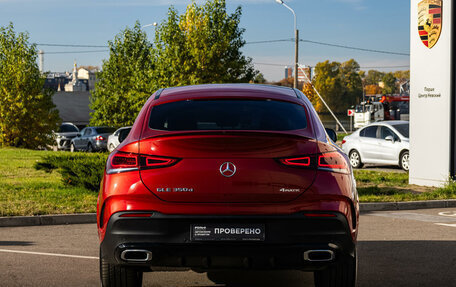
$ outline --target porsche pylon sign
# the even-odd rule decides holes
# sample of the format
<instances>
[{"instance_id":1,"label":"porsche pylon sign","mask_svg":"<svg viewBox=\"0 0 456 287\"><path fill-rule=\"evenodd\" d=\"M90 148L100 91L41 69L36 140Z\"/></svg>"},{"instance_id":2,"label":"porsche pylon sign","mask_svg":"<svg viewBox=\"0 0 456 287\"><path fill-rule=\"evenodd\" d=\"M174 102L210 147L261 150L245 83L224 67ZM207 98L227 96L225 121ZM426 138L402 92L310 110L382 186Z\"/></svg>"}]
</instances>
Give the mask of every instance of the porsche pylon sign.
<instances>
[{"instance_id":1,"label":"porsche pylon sign","mask_svg":"<svg viewBox=\"0 0 456 287\"><path fill-rule=\"evenodd\" d=\"M442 28L442 0L422 0L418 5L418 32L420 37L423 44L430 49L436 45L440 37L441 32Z\"/></svg>"}]
</instances>

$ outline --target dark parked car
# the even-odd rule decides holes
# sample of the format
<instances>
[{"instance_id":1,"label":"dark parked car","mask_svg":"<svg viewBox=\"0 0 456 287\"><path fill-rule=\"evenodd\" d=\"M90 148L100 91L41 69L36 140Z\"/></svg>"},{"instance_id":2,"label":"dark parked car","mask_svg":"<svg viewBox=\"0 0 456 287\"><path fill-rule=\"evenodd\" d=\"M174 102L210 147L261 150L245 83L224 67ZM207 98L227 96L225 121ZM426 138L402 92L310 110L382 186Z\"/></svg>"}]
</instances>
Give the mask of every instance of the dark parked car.
<instances>
[{"instance_id":1,"label":"dark parked car","mask_svg":"<svg viewBox=\"0 0 456 287\"><path fill-rule=\"evenodd\" d=\"M108 127L86 127L74 138L71 140L71 144L70 149L72 152L82 150L90 152L97 151L102 151L107 150L107 142L108 136L114 132L116 128Z\"/></svg>"},{"instance_id":2,"label":"dark parked car","mask_svg":"<svg viewBox=\"0 0 456 287\"><path fill-rule=\"evenodd\" d=\"M223 269L264 270L288 269L315 271L315 286L352 287L356 284L358 212L358 197L355 182L348 158L330 139L310 102L300 90L281 87L241 84L226 84L179 87L160 90L150 97L139 114L128 136L108 158L97 206L98 231L100 242L100 271L102 286L141 286L144 271L189 268L200 272Z\"/></svg>"},{"instance_id":3,"label":"dark parked car","mask_svg":"<svg viewBox=\"0 0 456 287\"><path fill-rule=\"evenodd\" d=\"M79 132L79 129L74 124L67 122L65 122L60 125L58 131L53 133L53 136L55 140L55 144L52 147L53 150L69 150L70 148L71 140L75 137L76 137Z\"/></svg>"}]
</instances>

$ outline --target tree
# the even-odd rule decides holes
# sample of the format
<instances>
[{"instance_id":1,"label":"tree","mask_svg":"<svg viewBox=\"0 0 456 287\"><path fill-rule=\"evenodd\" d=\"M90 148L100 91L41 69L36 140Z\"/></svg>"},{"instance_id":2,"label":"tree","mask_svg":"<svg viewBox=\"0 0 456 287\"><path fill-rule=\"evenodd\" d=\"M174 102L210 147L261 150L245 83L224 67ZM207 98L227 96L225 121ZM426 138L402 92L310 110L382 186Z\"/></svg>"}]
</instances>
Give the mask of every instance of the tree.
<instances>
[{"instance_id":1,"label":"tree","mask_svg":"<svg viewBox=\"0 0 456 287\"><path fill-rule=\"evenodd\" d=\"M241 82L248 82L254 79L257 72L253 67L252 60L242 55L241 48L246 44L242 36L245 30L239 27L241 13L241 7L237 8L233 14L227 14L225 0L207 1L203 6L198 6L196 2L192 2L187 8L185 13L179 16L177 12L172 6L169 10L168 18L156 28L155 47L157 58L157 69L159 73L158 80L161 86L175 86L191 84Z\"/></svg>"},{"instance_id":2,"label":"tree","mask_svg":"<svg viewBox=\"0 0 456 287\"><path fill-rule=\"evenodd\" d=\"M172 7L170 7L167 19L156 27L154 44L150 44L138 21L133 28L127 28L116 36L114 40L109 42L110 56L108 60L103 62L102 72L98 74L98 82L92 97L91 108L95 110L92 114L91 124L99 125L123 126L132 124L141 108L152 93L160 88L193 84L239 82L251 82L257 73L254 69L250 58L243 56L241 49L245 43L242 37L244 30L239 27L241 10L239 6L233 14L227 14L225 0L212 0L199 7L195 1L188 6L185 13L181 15Z\"/></svg>"},{"instance_id":3,"label":"tree","mask_svg":"<svg viewBox=\"0 0 456 287\"><path fill-rule=\"evenodd\" d=\"M366 85L365 88L365 94L368 95L375 95L380 94L382 93L382 89L377 85Z\"/></svg>"},{"instance_id":4,"label":"tree","mask_svg":"<svg viewBox=\"0 0 456 287\"><path fill-rule=\"evenodd\" d=\"M316 75L313 80L313 84L320 93L330 107L336 112L345 112L346 109L355 103L358 98L362 96L362 83L359 71L359 65L355 60L350 60L344 63L325 61L316 65L315 70Z\"/></svg>"},{"instance_id":5,"label":"tree","mask_svg":"<svg viewBox=\"0 0 456 287\"><path fill-rule=\"evenodd\" d=\"M6 27L0 27L0 145L30 148L34 148L43 147L52 140L51 134L52 130L56 130L60 121L58 113L52 101L52 92L43 90L45 80L40 73L37 63L37 53L36 44L29 44L29 37L28 33L15 33L13 24L11 23Z\"/></svg>"},{"instance_id":6,"label":"tree","mask_svg":"<svg viewBox=\"0 0 456 287\"><path fill-rule=\"evenodd\" d=\"M382 80L384 75L385 74L381 72L376 70L369 70L365 78L365 84L368 85L378 85Z\"/></svg>"},{"instance_id":7,"label":"tree","mask_svg":"<svg viewBox=\"0 0 456 287\"><path fill-rule=\"evenodd\" d=\"M391 94L395 93L397 89L396 86L396 79L393 74L392 72L385 74L382 79L383 85L383 89L382 89L384 94Z\"/></svg>"},{"instance_id":8,"label":"tree","mask_svg":"<svg viewBox=\"0 0 456 287\"><path fill-rule=\"evenodd\" d=\"M258 73L255 77L254 76L253 83L263 84L267 82L262 73Z\"/></svg>"},{"instance_id":9,"label":"tree","mask_svg":"<svg viewBox=\"0 0 456 287\"><path fill-rule=\"evenodd\" d=\"M317 112L323 112L324 108L322 101L320 99L314 89L313 85L310 83L305 83L303 86L303 87L302 91L311 102Z\"/></svg>"},{"instance_id":10,"label":"tree","mask_svg":"<svg viewBox=\"0 0 456 287\"><path fill-rule=\"evenodd\" d=\"M91 107L94 111L92 114L91 123L93 125L125 126L133 124L137 115L147 99L158 87L154 71L155 65L155 61L152 48L152 44L148 41L145 32L141 31L141 26L138 21L133 28L126 28L121 32L115 36L114 40L108 42L110 51L109 59L103 62L103 66L102 71L97 74L98 80L92 94Z\"/></svg>"}]
</instances>

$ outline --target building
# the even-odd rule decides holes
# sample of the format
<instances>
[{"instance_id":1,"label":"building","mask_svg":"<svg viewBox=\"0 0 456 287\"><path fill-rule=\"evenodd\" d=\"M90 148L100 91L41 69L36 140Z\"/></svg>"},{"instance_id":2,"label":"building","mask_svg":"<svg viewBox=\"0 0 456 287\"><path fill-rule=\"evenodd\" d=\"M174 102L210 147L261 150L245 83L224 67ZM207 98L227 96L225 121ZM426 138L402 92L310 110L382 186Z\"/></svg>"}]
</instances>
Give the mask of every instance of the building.
<instances>
[{"instance_id":1,"label":"building","mask_svg":"<svg viewBox=\"0 0 456 287\"><path fill-rule=\"evenodd\" d=\"M70 76L69 78L69 73L62 73L57 72L53 73L48 73L45 80L44 87L46 89L50 89L54 91L64 91L64 88L66 84L70 82L71 78Z\"/></svg>"},{"instance_id":2,"label":"building","mask_svg":"<svg viewBox=\"0 0 456 287\"><path fill-rule=\"evenodd\" d=\"M89 108L90 102L91 93L87 91L73 92L56 92L52 97L53 103L55 104L60 116L62 122L71 122L79 127L83 127L89 124L90 118L90 113L94 111Z\"/></svg>"},{"instance_id":3,"label":"building","mask_svg":"<svg viewBox=\"0 0 456 287\"><path fill-rule=\"evenodd\" d=\"M87 84L88 90L92 90L95 88L96 76L96 72L98 72L98 69L90 69L83 67L82 67L78 69L78 79Z\"/></svg>"},{"instance_id":4,"label":"building","mask_svg":"<svg viewBox=\"0 0 456 287\"><path fill-rule=\"evenodd\" d=\"M292 78L293 76L293 68L291 67L287 67L286 65L285 70L285 79Z\"/></svg>"},{"instance_id":5,"label":"building","mask_svg":"<svg viewBox=\"0 0 456 287\"><path fill-rule=\"evenodd\" d=\"M298 70L298 82L305 84L310 83L312 79L312 67L308 66L300 66Z\"/></svg>"},{"instance_id":6,"label":"building","mask_svg":"<svg viewBox=\"0 0 456 287\"><path fill-rule=\"evenodd\" d=\"M88 89L87 85L78 79L78 74L77 65L75 61L72 75L72 79L71 82L67 83L64 88L66 92L70 92L87 91Z\"/></svg>"}]
</instances>

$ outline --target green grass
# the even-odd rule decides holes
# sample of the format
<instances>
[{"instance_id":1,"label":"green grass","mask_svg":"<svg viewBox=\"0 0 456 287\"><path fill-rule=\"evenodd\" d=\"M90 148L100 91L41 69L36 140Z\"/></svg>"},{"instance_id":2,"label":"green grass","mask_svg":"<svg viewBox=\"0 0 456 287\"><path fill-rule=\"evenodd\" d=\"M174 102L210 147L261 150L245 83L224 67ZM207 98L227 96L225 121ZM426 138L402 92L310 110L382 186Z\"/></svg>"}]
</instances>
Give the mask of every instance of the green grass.
<instances>
[{"instance_id":1,"label":"green grass","mask_svg":"<svg viewBox=\"0 0 456 287\"><path fill-rule=\"evenodd\" d=\"M345 136L347 136L351 134L349 133L337 133L337 142L341 142Z\"/></svg>"},{"instance_id":2,"label":"green grass","mask_svg":"<svg viewBox=\"0 0 456 287\"><path fill-rule=\"evenodd\" d=\"M92 212L96 212L96 200L97 196L96 192L90 191L83 188L71 187L63 184L61 177L57 172L47 173L43 171L39 171L33 168L34 163L41 159L41 157L53 152L8 148L0 148L0 216L32 215L77 213Z\"/></svg>"},{"instance_id":3,"label":"green grass","mask_svg":"<svg viewBox=\"0 0 456 287\"><path fill-rule=\"evenodd\" d=\"M361 202L388 202L413 201L447 199L456 199L456 182L449 182L442 188L423 187L408 184L408 173L397 173L377 171L359 170L355 170L355 177L357 181L357 188Z\"/></svg>"}]
</instances>

